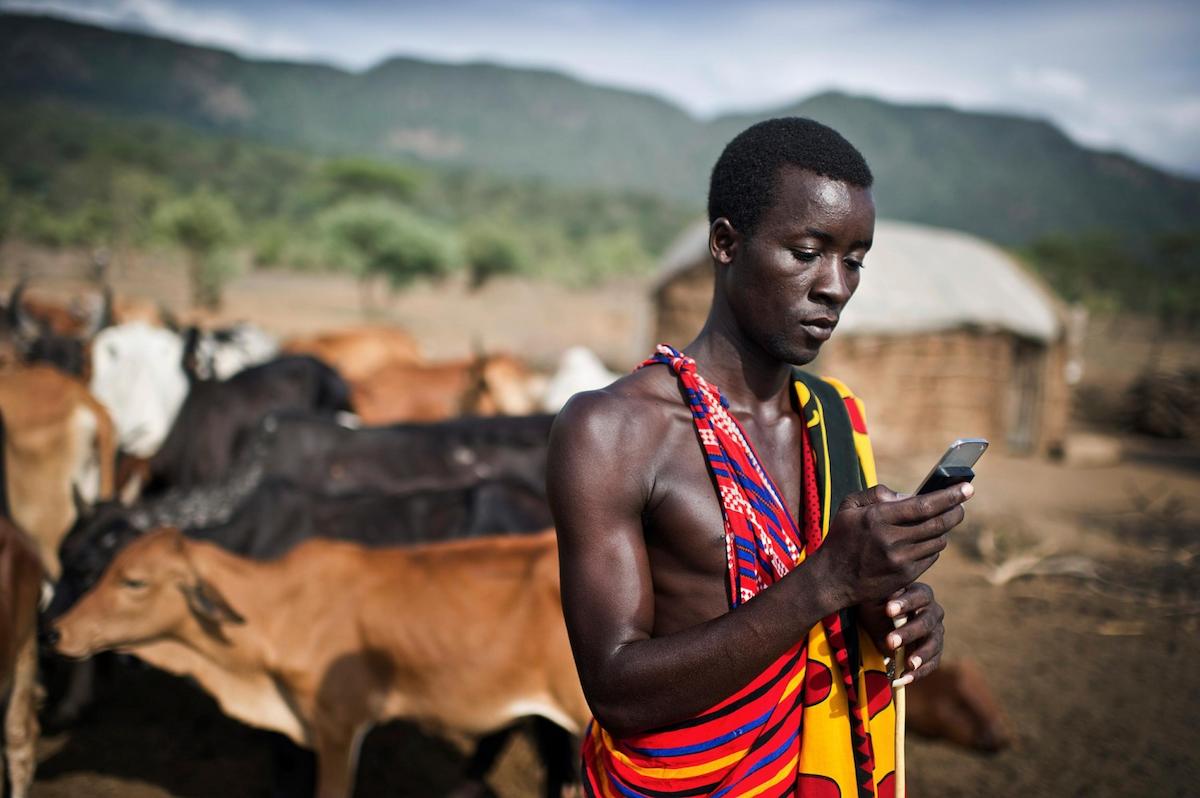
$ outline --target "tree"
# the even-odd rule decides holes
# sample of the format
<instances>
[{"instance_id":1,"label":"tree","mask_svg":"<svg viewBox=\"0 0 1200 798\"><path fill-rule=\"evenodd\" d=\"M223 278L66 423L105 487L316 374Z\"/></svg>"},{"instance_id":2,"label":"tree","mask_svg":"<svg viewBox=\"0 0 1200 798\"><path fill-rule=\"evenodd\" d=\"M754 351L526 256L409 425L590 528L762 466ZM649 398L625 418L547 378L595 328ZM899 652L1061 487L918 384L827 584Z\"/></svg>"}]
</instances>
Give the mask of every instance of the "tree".
<instances>
[{"instance_id":1,"label":"tree","mask_svg":"<svg viewBox=\"0 0 1200 798\"><path fill-rule=\"evenodd\" d=\"M509 229L495 224L486 224L473 227L467 232L464 248L464 255L469 274L469 283L472 290L477 289L492 278L502 275L520 273L527 269L529 259L519 237Z\"/></svg>"},{"instance_id":2,"label":"tree","mask_svg":"<svg viewBox=\"0 0 1200 798\"><path fill-rule=\"evenodd\" d=\"M155 216L155 227L162 235L186 252L193 305L215 310L220 304L222 287L235 270L229 249L237 234L237 218L232 205L223 197L201 190L189 196L171 201L161 206Z\"/></svg>"},{"instance_id":3,"label":"tree","mask_svg":"<svg viewBox=\"0 0 1200 798\"><path fill-rule=\"evenodd\" d=\"M319 226L324 235L330 257L336 265L356 272L366 288L373 278L384 277L393 291L397 290L422 277L438 278L445 275L455 263L457 244L454 233L393 202L379 199L366 200L349 200L334 207L321 216Z\"/></svg>"}]
</instances>

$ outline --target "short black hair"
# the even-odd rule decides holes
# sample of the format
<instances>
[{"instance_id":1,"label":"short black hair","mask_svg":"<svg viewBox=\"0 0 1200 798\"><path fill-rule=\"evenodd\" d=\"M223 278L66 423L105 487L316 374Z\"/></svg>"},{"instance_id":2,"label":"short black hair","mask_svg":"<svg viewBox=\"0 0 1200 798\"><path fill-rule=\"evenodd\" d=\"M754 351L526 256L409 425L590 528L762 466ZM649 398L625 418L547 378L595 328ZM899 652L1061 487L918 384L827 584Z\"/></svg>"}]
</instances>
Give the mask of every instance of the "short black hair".
<instances>
[{"instance_id":1,"label":"short black hair","mask_svg":"<svg viewBox=\"0 0 1200 798\"><path fill-rule=\"evenodd\" d=\"M727 144L712 170L708 200L709 223L725 216L740 233L751 235L765 212L775 200L775 186L779 171L784 165L793 165L826 177L867 189L873 184L873 176L861 153L841 135L828 126L807 118L784 117L763 121L748 128Z\"/></svg>"}]
</instances>

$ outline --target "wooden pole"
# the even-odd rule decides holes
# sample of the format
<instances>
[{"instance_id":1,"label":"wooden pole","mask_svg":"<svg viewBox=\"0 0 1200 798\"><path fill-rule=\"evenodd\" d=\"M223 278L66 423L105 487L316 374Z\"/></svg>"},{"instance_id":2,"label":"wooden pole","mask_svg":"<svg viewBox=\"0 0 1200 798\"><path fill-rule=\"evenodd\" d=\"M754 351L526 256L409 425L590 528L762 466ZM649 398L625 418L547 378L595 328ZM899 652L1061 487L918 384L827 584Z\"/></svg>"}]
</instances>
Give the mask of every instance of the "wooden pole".
<instances>
[{"instance_id":1,"label":"wooden pole","mask_svg":"<svg viewBox=\"0 0 1200 798\"><path fill-rule=\"evenodd\" d=\"M906 703L905 686L894 687L895 731L895 798L905 798L906 792L905 748L905 723ZM903 674L905 667L905 655L904 648L902 647L893 652L894 672L897 677ZM907 616L900 616L894 619L894 625L897 629L906 624Z\"/></svg>"}]
</instances>

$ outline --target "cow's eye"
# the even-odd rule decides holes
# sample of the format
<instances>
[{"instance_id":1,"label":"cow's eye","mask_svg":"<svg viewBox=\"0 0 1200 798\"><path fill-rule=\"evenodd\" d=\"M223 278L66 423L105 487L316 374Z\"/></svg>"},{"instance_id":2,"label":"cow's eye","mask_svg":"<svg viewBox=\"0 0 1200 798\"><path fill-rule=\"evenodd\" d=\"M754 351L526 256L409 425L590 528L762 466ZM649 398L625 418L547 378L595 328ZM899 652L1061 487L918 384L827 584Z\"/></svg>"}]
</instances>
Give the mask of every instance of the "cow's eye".
<instances>
[{"instance_id":1,"label":"cow's eye","mask_svg":"<svg viewBox=\"0 0 1200 798\"><path fill-rule=\"evenodd\" d=\"M137 590L146 588L149 584L144 580L128 578L121 579L122 586L131 589Z\"/></svg>"}]
</instances>

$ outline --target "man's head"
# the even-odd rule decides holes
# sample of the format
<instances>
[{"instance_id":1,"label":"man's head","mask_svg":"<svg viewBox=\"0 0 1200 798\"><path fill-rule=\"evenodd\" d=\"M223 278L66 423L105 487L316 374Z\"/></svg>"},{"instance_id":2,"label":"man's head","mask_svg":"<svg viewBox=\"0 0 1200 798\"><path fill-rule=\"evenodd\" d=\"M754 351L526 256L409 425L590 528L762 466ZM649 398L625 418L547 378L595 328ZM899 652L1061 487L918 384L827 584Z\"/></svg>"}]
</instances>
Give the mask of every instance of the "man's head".
<instances>
[{"instance_id":1,"label":"man's head","mask_svg":"<svg viewBox=\"0 0 1200 798\"><path fill-rule=\"evenodd\" d=\"M709 193L710 251L717 268L716 314L728 312L742 336L778 361L801 364L813 360L858 284L862 261L872 242L875 214L870 188L873 178L861 154L837 132L810 119L786 118L764 121L744 131L727 145L713 170Z\"/></svg>"}]
</instances>

